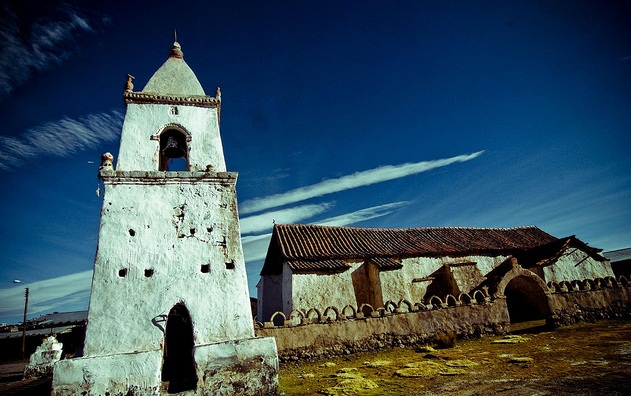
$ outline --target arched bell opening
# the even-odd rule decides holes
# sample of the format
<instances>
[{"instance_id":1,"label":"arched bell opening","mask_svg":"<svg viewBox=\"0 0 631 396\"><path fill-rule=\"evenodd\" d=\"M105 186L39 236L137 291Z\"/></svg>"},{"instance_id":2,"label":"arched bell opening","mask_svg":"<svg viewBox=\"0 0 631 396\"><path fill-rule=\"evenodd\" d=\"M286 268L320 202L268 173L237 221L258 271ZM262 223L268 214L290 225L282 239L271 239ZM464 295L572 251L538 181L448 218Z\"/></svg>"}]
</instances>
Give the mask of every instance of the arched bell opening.
<instances>
[{"instance_id":1,"label":"arched bell opening","mask_svg":"<svg viewBox=\"0 0 631 396\"><path fill-rule=\"evenodd\" d=\"M159 135L159 171L189 171L188 154L188 147L186 134L176 129L167 129Z\"/></svg>"},{"instance_id":2,"label":"arched bell opening","mask_svg":"<svg viewBox=\"0 0 631 396\"><path fill-rule=\"evenodd\" d=\"M510 323L515 323L545 319L550 313L549 302L546 294L539 283L529 276L517 276L508 283L504 291L510 319Z\"/></svg>"},{"instance_id":3,"label":"arched bell opening","mask_svg":"<svg viewBox=\"0 0 631 396\"><path fill-rule=\"evenodd\" d=\"M168 383L167 391L170 393L177 393L189 390L195 390L197 386L197 376L194 357L194 346L193 327L191 318L187 309L182 303L177 303L170 311L168 317L166 326L163 356L162 381Z\"/></svg>"}]
</instances>

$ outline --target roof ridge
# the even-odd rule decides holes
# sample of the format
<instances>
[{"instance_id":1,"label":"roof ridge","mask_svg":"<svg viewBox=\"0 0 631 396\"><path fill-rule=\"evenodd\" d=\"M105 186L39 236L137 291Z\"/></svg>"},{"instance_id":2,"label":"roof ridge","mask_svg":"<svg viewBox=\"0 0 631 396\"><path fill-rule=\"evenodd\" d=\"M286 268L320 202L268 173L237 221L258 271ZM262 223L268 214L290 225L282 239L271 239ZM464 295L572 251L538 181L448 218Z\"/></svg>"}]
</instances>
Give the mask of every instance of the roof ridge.
<instances>
[{"instance_id":1,"label":"roof ridge","mask_svg":"<svg viewBox=\"0 0 631 396\"><path fill-rule=\"evenodd\" d=\"M416 227L398 228L392 227L388 228L378 227L360 227L336 226L313 224L291 223L285 224L275 224L274 227L283 228L290 228L309 227L325 229L342 229L357 230L380 231L391 231L420 230L441 230L448 229L452 230L456 229L461 230L508 230L531 229L537 229L541 230L540 228L534 225L507 227L479 227L457 226L442 226Z\"/></svg>"}]
</instances>

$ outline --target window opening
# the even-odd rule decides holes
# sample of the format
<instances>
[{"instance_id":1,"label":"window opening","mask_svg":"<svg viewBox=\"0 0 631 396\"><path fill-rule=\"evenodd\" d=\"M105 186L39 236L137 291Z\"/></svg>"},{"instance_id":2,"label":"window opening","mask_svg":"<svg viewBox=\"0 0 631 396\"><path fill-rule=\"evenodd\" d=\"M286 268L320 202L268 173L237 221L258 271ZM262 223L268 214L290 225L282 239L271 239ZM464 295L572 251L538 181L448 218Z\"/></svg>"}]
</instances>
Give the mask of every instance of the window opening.
<instances>
[{"instance_id":1,"label":"window opening","mask_svg":"<svg viewBox=\"0 0 631 396\"><path fill-rule=\"evenodd\" d=\"M150 277L154 274L154 270L152 269L145 269L144 273L145 277Z\"/></svg>"},{"instance_id":2,"label":"window opening","mask_svg":"<svg viewBox=\"0 0 631 396\"><path fill-rule=\"evenodd\" d=\"M177 393L196 389L197 379L193 350L194 346L193 329L192 321L189 313L184 304L178 303L170 310L167 321L163 354L162 381L168 383L167 393Z\"/></svg>"},{"instance_id":3,"label":"window opening","mask_svg":"<svg viewBox=\"0 0 631 396\"><path fill-rule=\"evenodd\" d=\"M201 267L201 272L204 273L209 273L210 271L210 264L202 264Z\"/></svg>"},{"instance_id":4,"label":"window opening","mask_svg":"<svg viewBox=\"0 0 631 396\"><path fill-rule=\"evenodd\" d=\"M234 261L229 261L231 262L226 262L225 265L226 265L226 269L233 269L235 268L235 264Z\"/></svg>"},{"instance_id":5,"label":"window opening","mask_svg":"<svg viewBox=\"0 0 631 396\"><path fill-rule=\"evenodd\" d=\"M134 235L135 237L135 230L131 229L129 229L129 235L133 237Z\"/></svg>"},{"instance_id":6,"label":"window opening","mask_svg":"<svg viewBox=\"0 0 631 396\"><path fill-rule=\"evenodd\" d=\"M124 277L126 276L128 271L127 268L123 268L118 271L118 276L120 277Z\"/></svg>"}]
</instances>

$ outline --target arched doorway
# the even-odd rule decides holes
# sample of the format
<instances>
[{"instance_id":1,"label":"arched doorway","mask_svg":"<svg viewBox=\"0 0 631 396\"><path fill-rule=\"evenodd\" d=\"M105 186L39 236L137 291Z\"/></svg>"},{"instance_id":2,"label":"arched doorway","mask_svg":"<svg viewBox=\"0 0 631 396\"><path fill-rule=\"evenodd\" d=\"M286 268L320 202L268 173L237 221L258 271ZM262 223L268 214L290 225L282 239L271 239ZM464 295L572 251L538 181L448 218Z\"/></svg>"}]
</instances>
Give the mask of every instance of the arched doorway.
<instances>
[{"instance_id":1,"label":"arched doorway","mask_svg":"<svg viewBox=\"0 0 631 396\"><path fill-rule=\"evenodd\" d=\"M194 342L192 321L188 311L183 303L177 303L170 311L168 316L165 334L164 350L163 355L162 382L168 382L168 393L174 393L196 389L197 383L197 377L193 352Z\"/></svg>"},{"instance_id":2,"label":"arched doorway","mask_svg":"<svg viewBox=\"0 0 631 396\"><path fill-rule=\"evenodd\" d=\"M550 314L550 310L547 296L542 288L541 284L531 276L520 275L509 281L504 290L509 315L511 323L515 323L545 319Z\"/></svg>"}]
</instances>

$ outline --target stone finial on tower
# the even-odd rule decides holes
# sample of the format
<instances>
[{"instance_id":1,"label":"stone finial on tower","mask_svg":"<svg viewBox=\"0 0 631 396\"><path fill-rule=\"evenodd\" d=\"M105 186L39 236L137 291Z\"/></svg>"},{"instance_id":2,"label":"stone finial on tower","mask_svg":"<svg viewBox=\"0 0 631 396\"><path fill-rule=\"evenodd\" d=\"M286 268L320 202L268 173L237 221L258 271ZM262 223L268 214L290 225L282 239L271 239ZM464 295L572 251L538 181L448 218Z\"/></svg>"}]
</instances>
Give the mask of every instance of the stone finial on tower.
<instances>
[{"instance_id":1,"label":"stone finial on tower","mask_svg":"<svg viewBox=\"0 0 631 396\"><path fill-rule=\"evenodd\" d=\"M175 40L169 54L169 58L183 59L183 52L182 52L180 44L176 41Z\"/></svg>"},{"instance_id":2,"label":"stone finial on tower","mask_svg":"<svg viewBox=\"0 0 631 396\"><path fill-rule=\"evenodd\" d=\"M133 91L134 85L133 87L133 82L132 82L135 77L130 74L127 74L127 80L125 86L125 91L128 92Z\"/></svg>"},{"instance_id":3,"label":"stone finial on tower","mask_svg":"<svg viewBox=\"0 0 631 396\"><path fill-rule=\"evenodd\" d=\"M99 168L99 174L104 171L106 172L113 171L113 163L114 157L111 153L107 152L101 156L101 164Z\"/></svg>"},{"instance_id":4,"label":"stone finial on tower","mask_svg":"<svg viewBox=\"0 0 631 396\"><path fill-rule=\"evenodd\" d=\"M220 87L217 87L216 90L215 95L215 99L218 99L216 100L221 101L221 92Z\"/></svg>"}]
</instances>

